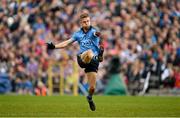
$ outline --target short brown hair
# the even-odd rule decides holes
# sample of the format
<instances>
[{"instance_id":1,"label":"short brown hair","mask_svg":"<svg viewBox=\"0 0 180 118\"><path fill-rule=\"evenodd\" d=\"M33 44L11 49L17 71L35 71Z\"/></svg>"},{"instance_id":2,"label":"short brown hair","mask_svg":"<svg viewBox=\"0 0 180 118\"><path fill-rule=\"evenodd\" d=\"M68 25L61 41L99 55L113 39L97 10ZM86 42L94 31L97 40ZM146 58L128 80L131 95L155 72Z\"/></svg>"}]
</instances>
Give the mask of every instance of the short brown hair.
<instances>
[{"instance_id":1,"label":"short brown hair","mask_svg":"<svg viewBox=\"0 0 180 118\"><path fill-rule=\"evenodd\" d=\"M80 20L84 18L90 17L89 16L89 14L87 13L82 13L80 16Z\"/></svg>"}]
</instances>

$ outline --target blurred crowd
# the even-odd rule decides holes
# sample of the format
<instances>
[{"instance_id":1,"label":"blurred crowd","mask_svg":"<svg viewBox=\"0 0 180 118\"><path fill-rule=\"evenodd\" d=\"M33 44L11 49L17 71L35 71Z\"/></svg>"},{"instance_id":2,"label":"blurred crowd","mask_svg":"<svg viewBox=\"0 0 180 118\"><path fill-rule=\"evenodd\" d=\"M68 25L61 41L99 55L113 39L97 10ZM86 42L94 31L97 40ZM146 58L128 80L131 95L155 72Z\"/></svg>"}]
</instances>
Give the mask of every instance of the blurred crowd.
<instances>
[{"instance_id":1,"label":"blurred crowd","mask_svg":"<svg viewBox=\"0 0 180 118\"><path fill-rule=\"evenodd\" d=\"M105 49L104 60L100 65L97 84L102 87L96 87L103 91L109 75L113 74L115 70L121 74L126 83L128 91L132 94L138 93L143 90L144 84L148 82L148 88L154 88L165 87L179 89L180 87L180 0L1 0L0 5L0 78L6 77L10 81L8 90L12 92L16 92L20 94L39 94L39 88L47 92L48 82L48 68L51 63L57 63L62 61L67 62L63 65L64 69L64 77L66 85L65 91L70 92L71 86L73 80L68 80L68 76L73 73L73 63L76 59L76 54L78 50L78 47L76 43L70 46L65 49L52 51L46 48L45 43L50 41L57 43L66 40L71 37L72 34L79 29L79 14L83 11L90 13L92 25L102 33L103 44ZM60 82L58 73L62 69L55 66L52 70L55 74L53 77L53 84ZM87 82L82 69L79 72L79 79L83 86L87 89ZM114 66L112 62L113 57L119 58L120 62L118 65ZM141 88L141 83L143 87Z\"/></svg>"}]
</instances>

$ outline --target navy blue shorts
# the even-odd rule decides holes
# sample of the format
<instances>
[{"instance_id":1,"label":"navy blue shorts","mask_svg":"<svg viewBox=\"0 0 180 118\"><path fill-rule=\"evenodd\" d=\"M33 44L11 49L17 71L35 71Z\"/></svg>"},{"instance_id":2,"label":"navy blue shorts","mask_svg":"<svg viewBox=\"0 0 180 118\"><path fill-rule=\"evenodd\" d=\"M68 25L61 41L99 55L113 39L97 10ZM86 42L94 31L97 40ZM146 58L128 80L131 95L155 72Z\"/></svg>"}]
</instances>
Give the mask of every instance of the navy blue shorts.
<instances>
[{"instance_id":1,"label":"navy blue shorts","mask_svg":"<svg viewBox=\"0 0 180 118\"><path fill-rule=\"evenodd\" d=\"M90 62L90 63L87 64L83 62L79 54L77 57L77 61L78 63L81 68L85 68L85 70L83 70L87 73L88 72L97 72L98 70L99 65L99 61L98 61L93 58Z\"/></svg>"}]
</instances>

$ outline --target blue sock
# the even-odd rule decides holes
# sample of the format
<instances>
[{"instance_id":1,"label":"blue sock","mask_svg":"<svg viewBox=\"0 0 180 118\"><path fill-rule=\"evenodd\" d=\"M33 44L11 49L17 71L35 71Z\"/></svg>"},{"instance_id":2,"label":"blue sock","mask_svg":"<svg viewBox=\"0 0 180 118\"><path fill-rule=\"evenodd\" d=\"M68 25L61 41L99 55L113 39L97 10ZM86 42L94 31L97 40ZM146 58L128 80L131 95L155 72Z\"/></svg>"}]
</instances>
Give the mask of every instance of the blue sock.
<instances>
[{"instance_id":1,"label":"blue sock","mask_svg":"<svg viewBox=\"0 0 180 118\"><path fill-rule=\"evenodd\" d=\"M93 96L89 95L86 97L90 100L93 98L91 97Z\"/></svg>"}]
</instances>

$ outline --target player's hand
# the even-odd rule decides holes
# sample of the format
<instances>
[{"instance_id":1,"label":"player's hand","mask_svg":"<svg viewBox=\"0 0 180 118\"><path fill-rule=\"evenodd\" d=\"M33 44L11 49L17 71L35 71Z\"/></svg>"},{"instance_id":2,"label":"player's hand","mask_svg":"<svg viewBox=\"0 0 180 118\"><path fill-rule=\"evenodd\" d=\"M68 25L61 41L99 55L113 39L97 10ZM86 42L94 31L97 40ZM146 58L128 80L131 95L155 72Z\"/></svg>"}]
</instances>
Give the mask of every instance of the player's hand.
<instances>
[{"instance_id":1,"label":"player's hand","mask_svg":"<svg viewBox=\"0 0 180 118\"><path fill-rule=\"evenodd\" d=\"M95 36L100 37L101 35L101 33L97 31L96 33L95 31Z\"/></svg>"},{"instance_id":2,"label":"player's hand","mask_svg":"<svg viewBox=\"0 0 180 118\"><path fill-rule=\"evenodd\" d=\"M47 43L46 42L47 48L48 49L55 49L55 45L51 42Z\"/></svg>"}]
</instances>

